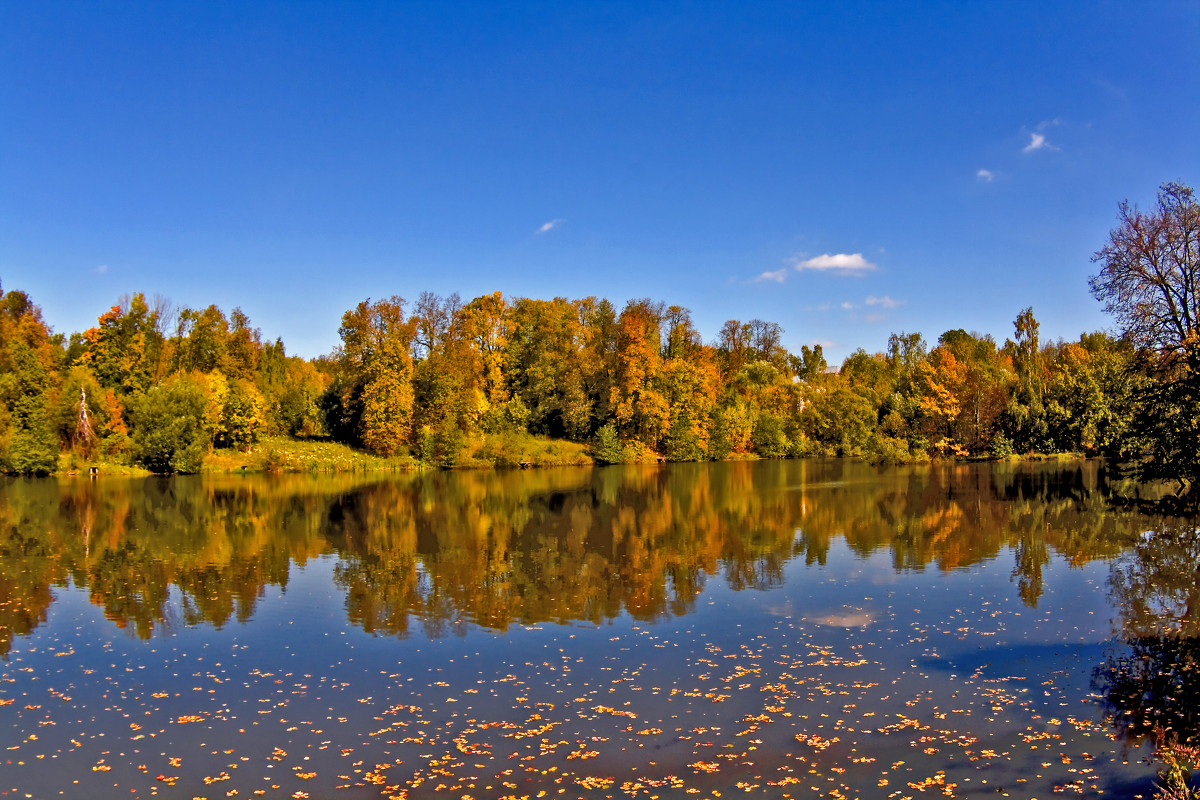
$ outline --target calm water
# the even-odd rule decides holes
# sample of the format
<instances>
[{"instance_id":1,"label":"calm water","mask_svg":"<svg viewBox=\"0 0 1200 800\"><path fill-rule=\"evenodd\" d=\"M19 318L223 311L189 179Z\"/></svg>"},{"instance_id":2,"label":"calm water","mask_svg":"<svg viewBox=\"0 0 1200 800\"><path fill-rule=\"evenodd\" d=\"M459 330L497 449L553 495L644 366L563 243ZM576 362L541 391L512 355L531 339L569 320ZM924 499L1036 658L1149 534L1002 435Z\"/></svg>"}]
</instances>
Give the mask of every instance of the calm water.
<instances>
[{"instance_id":1,"label":"calm water","mask_svg":"<svg viewBox=\"0 0 1200 800\"><path fill-rule=\"evenodd\" d=\"M359 477L324 476L4 481L0 496L0 797L724 797L749 791L772 797L952 797L1151 796L1153 768L1142 761L1153 721L1196 730L1197 538L1195 525L1108 501L1099 464L880 468L840 460Z\"/></svg>"}]
</instances>

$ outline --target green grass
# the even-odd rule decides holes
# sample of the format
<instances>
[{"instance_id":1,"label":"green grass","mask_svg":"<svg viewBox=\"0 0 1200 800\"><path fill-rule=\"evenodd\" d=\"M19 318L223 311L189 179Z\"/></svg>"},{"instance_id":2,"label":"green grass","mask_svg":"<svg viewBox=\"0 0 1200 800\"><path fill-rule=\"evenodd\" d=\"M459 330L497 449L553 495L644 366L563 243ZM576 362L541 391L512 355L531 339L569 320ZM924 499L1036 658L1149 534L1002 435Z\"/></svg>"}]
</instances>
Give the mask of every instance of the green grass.
<instances>
[{"instance_id":1,"label":"green grass","mask_svg":"<svg viewBox=\"0 0 1200 800\"><path fill-rule=\"evenodd\" d=\"M593 463L585 444L519 433L484 435L469 438L456 466L472 468L513 467L525 464L539 466L562 466L589 465Z\"/></svg>"},{"instance_id":2,"label":"green grass","mask_svg":"<svg viewBox=\"0 0 1200 800\"><path fill-rule=\"evenodd\" d=\"M266 472L357 472L410 470L419 466L411 456L383 458L329 440L311 439L296 439L281 437L265 437L248 451L216 449L204 458L202 471L206 473Z\"/></svg>"},{"instance_id":3,"label":"green grass","mask_svg":"<svg viewBox=\"0 0 1200 800\"><path fill-rule=\"evenodd\" d=\"M410 454L385 458L327 440L266 437L248 451L216 449L205 457L202 469L205 473L272 472L332 472L405 471L432 467L423 464ZM593 463L583 444L524 434L470 436L455 463L455 468L481 468L516 467L525 464L536 466L585 465Z\"/></svg>"},{"instance_id":4,"label":"green grass","mask_svg":"<svg viewBox=\"0 0 1200 800\"><path fill-rule=\"evenodd\" d=\"M95 467L100 475L143 476L151 474L148 470L136 465L107 461L98 458L88 459L71 452L64 452L59 455L57 467L55 474L61 476L88 476L90 468Z\"/></svg>"}]
</instances>

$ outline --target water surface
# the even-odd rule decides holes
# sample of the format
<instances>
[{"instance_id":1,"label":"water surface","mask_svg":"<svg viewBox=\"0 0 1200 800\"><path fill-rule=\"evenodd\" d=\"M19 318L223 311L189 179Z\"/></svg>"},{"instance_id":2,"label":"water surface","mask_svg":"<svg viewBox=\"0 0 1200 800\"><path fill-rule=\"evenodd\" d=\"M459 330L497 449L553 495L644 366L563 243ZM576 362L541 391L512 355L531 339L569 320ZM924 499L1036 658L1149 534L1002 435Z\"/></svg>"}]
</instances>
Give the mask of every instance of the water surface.
<instances>
[{"instance_id":1,"label":"water surface","mask_svg":"<svg viewBox=\"0 0 1200 800\"><path fill-rule=\"evenodd\" d=\"M4 481L0 492L0 792L19 797L550 797L713 797L746 790L777 797L953 797L1151 796L1153 768L1142 762L1153 723L1195 727L1196 530L1193 524L1110 502L1100 464L877 468L847 460L372 476L316 476Z\"/></svg>"}]
</instances>

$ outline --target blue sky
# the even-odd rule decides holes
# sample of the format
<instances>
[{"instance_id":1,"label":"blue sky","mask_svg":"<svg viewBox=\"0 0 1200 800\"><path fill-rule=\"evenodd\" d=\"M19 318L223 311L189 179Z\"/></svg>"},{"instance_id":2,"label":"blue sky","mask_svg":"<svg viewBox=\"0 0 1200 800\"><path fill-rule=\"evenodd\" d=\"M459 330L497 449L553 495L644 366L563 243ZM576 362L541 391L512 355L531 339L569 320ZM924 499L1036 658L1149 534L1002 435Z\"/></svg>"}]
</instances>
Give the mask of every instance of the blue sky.
<instances>
[{"instance_id":1,"label":"blue sky","mask_svg":"<svg viewBox=\"0 0 1200 800\"><path fill-rule=\"evenodd\" d=\"M30 293L57 332L83 331L123 293L161 294L178 305L241 307L268 340L281 336L291 353L310 357L331 351L342 313L364 298L459 292L464 300L499 289L509 296L650 298L688 307L706 340L729 318L778 321L790 348L820 342L835 362L859 347L879 351L892 331L921 331L929 341L956 327L1006 338L1020 309L1032 305L1046 340L1109 326L1085 282L1123 198L1148 208L1163 181L1200 182L1200 2L781 3L9 2L0 5L0 283Z\"/></svg>"}]
</instances>

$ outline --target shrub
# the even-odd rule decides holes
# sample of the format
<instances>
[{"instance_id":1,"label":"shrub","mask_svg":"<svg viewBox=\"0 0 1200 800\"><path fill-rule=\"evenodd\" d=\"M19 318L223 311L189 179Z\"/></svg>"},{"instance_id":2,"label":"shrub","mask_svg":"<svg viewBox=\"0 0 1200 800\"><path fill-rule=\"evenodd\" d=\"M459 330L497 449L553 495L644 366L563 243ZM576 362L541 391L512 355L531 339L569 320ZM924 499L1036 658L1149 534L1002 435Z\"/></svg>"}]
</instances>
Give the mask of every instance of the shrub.
<instances>
[{"instance_id":1,"label":"shrub","mask_svg":"<svg viewBox=\"0 0 1200 800\"><path fill-rule=\"evenodd\" d=\"M620 463L625 460L620 440L613 424L609 423L601 427L597 432L593 440L591 451L592 458L598 463L605 464L611 464Z\"/></svg>"},{"instance_id":2,"label":"shrub","mask_svg":"<svg viewBox=\"0 0 1200 800\"><path fill-rule=\"evenodd\" d=\"M752 436L752 442L755 453L761 457L772 458L782 457L788 454L791 444L785 432L782 419L772 414L762 413L758 418Z\"/></svg>"},{"instance_id":3,"label":"shrub","mask_svg":"<svg viewBox=\"0 0 1200 800\"><path fill-rule=\"evenodd\" d=\"M205 396L202 389L186 377L178 377L166 384L156 386L133 400L130 405L132 424L132 448L134 459L148 470L158 473L194 473L199 471L204 454L207 450L208 436L204 426Z\"/></svg>"}]
</instances>

